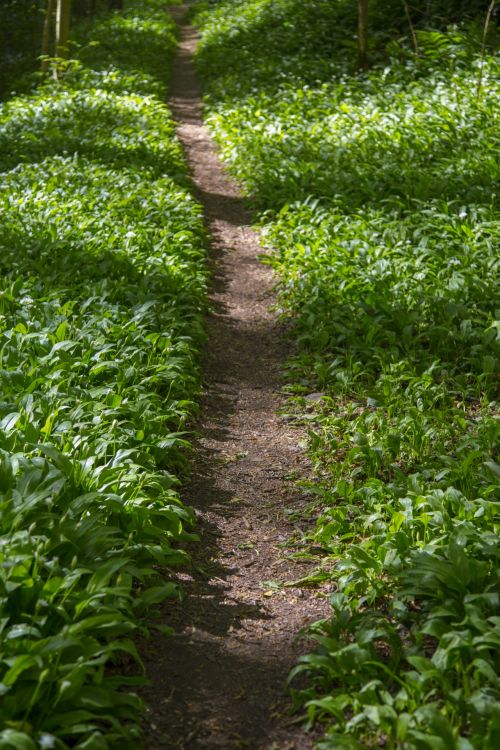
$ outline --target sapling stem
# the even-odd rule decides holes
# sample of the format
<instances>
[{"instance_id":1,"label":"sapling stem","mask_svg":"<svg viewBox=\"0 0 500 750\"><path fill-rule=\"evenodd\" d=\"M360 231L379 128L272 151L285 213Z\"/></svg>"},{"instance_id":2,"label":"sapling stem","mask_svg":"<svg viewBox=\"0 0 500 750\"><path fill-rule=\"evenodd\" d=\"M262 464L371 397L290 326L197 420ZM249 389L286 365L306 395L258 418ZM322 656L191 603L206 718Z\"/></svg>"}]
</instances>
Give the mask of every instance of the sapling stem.
<instances>
[{"instance_id":1,"label":"sapling stem","mask_svg":"<svg viewBox=\"0 0 500 750\"><path fill-rule=\"evenodd\" d=\"M479 101L483 82L483 72L486 47L487 37L492 16L496 4L496 0L491 0L490 4L487 11L483 32L483 36L481 49L479 70L478 77L476 95L476 101Z\"/></svg>"}]
</instances>

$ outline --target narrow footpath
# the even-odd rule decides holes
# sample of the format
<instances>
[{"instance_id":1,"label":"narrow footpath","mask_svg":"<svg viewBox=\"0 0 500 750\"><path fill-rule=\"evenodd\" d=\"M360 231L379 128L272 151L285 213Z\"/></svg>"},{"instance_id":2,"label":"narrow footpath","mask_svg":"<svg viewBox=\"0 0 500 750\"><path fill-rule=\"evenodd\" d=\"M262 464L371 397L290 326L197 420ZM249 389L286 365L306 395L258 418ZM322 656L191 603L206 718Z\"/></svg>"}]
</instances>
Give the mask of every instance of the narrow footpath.
<instances>
[{"instance_id":1,"label":"narrow footpath","mask_svg":"<svg viewBox=\"0 0 500 750\"><path fill-rule=\"evenodd\" d=\"M177 636L147 643L144 656L151 686L144 695L150 707L145 728L147 750L310 750L314 742L289 715L290 702L283 685L290 669L307 646L296 637L302 627L328 614L326 594L307 587L289 586L276 591L267 581L296 581L312 568L291 558L292 550L282 545L295 530L289 514L299 511L304 502L289 477L308 468L298 444L301 434L276 413L283 405L281 369L289 353L280 325L269 309L273 302L273 272L259 262L260 245L237 185L224 171L211 138L202 121L200 91L192 62L198 38L196 30L184 23L185 6L170 9L180 27L181 39L172 77L170 102L212 240L212 305L204 360L205 385L192 480L182 493L185 502L196 510L202 542L193 546L193 571L179 576L187 595L182 605L164 604L164 621L176 627Z\"/></svg>"}]
</instances>

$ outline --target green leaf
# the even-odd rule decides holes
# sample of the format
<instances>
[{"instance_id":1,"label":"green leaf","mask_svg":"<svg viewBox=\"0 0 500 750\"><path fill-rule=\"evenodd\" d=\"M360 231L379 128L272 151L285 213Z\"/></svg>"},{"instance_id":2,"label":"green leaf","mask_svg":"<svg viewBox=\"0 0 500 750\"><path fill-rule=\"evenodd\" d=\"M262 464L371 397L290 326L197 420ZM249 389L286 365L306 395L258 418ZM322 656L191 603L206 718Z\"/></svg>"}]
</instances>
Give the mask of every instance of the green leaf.
<instances>
[{"instance_id":1,"label":"green leaf","mask_svg":"<svg viewBox=\"0 0 500 750\"><path fill-rule=\"evenodd\" d=\"M42 663L40 658L31 656L30 654L21 654L21 655L14 657L10 662L9 668L2 678L3 685L12 686L25 671L35 667L40 667Z\"/></svg>"},{"instance_id":2,"label":"green leaf","mask_svg":"<svg viewBox=\"0 0 500 750\"><path fill-rule=\"evenodd\" d=\"M31 737L26 733L10 729L5 729L0 732L0 750L37 750L37 746Z\"/></svg>"}]
</instances>

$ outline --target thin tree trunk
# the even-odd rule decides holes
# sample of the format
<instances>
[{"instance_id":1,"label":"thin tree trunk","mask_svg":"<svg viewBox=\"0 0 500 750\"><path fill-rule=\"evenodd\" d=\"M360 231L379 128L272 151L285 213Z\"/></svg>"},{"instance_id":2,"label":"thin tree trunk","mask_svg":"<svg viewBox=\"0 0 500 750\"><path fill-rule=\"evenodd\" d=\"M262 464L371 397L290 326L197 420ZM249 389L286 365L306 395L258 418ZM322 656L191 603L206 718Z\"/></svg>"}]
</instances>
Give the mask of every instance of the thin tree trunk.
<instances>
[{"instance_id":1,"label":"thin tree trunk","mask_svg":"<svg viewBox=\"0 0 500 750\"><path fill-rule=\"evenodd\" d=\"M70 25L71 0L57 0L56 29L56 55L62 58L66 58L68 54L68 45Z\"/></svg>"},{"instance_id":2,"label":"thin tree trunk","mask_svg":"<svg viewBox=\"0 0 500 750\"><path fill-rule=\"evenodd\" d=\"M484 26L479 70L476 93L476 100L479 100L483 79L483 69L486 49L487 37L492 15L496 4L496 0L491 0L488 8Z\"/></svg>"},{"instance_id":3,"label":"thin tree trunk","mask_svg":"<svg viewBox=\"0 0 500 750\"><path fill-rule=\"evenodd\" d=\"M357 59L358 68L365 69L368 67L368 0L358 0L358 61Z\"/></svg>"},{"instance_id":4,"label":"thin tree trunk","mask_svg":"<svg viewBox=\"0 0 500 750\"><path fill-rule=\"evenodd\" d=\"M53 0L47 0L47 4L42 37L42 46L41 50L42 56L41 68L42 78L46 75L48 68L48 59L50 52L50 44L52 20L53 8Z\"/></svg>"},{"instance_id":5,"label":"thin tree trunk","mask_svg":"<svg viewBox=\"0 0 500 750\"><path fill-rule=\"evenodd\" d=\"M407 0L403 0L403 2L405 13L409 26L414 48L415 53L418 58L419 52L418 42L414 26L411 17L410 9L408 5Z\"/></svg>"}]
</instances>

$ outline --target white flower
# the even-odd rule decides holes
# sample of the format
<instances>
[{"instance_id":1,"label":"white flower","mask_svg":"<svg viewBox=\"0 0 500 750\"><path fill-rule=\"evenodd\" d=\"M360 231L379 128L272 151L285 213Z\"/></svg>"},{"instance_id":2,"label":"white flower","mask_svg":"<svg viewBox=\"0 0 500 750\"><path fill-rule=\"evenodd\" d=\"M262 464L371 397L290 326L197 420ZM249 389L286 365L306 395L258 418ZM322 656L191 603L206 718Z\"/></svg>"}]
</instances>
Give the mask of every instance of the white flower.
<instances>
[{"instance_id":1,"label":"white flower","mask_svg":"<svg viewBox=\"0 0 500 750\"><path fill-rule=\"evenodd\" d=\"M52 750L55 746L55 736L45 733L40 736L39 741L39 747L45 750Z\"/></svg>"}]
</instances>

